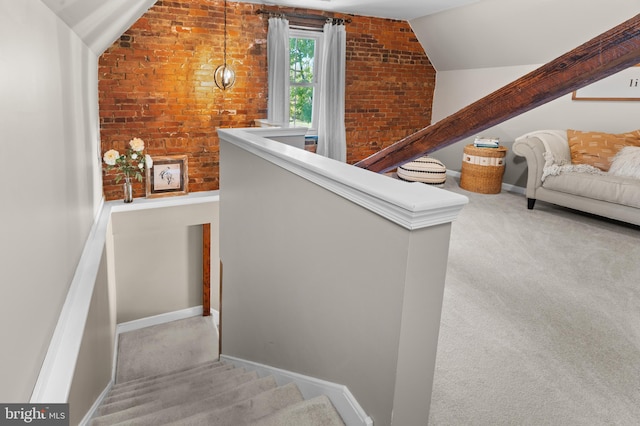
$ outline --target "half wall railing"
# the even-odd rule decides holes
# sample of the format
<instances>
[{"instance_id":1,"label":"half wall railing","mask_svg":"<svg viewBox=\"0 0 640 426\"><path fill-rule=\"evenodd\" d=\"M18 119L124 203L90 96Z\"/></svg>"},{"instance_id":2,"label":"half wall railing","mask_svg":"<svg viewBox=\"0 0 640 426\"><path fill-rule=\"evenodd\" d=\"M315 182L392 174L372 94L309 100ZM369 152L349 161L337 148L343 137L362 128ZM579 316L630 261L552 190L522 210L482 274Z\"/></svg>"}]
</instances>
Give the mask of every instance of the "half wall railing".
<instances>
[{"instance_id":1,"label":"half wall railing","mask_svg":"<svg viewBox=\"0 0 640 426\"><path fill-rule=\"evenodd\" d=\"M408 183L319 156L263 137L260 129L219 129L221 155L220 224L221 259L223 267L221 313L222 335L221 350L222 354L346 385L375 424L427 424L437 344L451 224L467 201L466 197L419 183Z\"/></svg>"}]
</instances>

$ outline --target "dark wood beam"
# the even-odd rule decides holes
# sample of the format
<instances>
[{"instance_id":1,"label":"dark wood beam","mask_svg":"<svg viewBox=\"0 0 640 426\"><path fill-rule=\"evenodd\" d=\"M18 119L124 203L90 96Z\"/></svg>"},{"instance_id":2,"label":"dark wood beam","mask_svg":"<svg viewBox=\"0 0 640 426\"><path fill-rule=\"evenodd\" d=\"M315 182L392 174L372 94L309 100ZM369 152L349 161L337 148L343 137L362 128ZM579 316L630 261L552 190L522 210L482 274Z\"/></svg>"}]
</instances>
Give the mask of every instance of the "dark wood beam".
<instances>
[{"instance_id":1,"label":"dark wood beam","mask_svg":"<svg viewBox=\"0 0 640 426\"><path fill-rule=\"evenodd\" d=\"M524 76L436 123L420 130L357 163L357 166L377 172L385 172L393 169L402 164L457 142L498 124L631 66L640 63L640 14Z\"/></svg>"}]
</instances>

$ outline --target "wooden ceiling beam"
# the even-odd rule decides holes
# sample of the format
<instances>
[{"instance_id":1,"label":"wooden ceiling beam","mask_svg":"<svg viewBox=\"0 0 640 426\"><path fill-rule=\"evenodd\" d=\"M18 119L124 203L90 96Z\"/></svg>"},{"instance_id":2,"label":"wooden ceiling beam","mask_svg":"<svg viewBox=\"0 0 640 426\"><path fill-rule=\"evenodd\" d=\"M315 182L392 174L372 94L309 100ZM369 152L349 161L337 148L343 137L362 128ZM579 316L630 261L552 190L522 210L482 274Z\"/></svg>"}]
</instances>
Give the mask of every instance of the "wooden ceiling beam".
<instances>
[{"instance_id":1,"label":"wooden ceiling beam","mask_svg":"<svg viewBox=\"0 0 640 426\"><path fill-rule=\"evenodd\" d=\"M634 65L640 63L640 14L602 34L494 92L436 123L424 128L355 164L355 165L369 170L382 173L393 169L400 165L474 135L482 131L608 76Z\"/></svg>"}]
</instances>

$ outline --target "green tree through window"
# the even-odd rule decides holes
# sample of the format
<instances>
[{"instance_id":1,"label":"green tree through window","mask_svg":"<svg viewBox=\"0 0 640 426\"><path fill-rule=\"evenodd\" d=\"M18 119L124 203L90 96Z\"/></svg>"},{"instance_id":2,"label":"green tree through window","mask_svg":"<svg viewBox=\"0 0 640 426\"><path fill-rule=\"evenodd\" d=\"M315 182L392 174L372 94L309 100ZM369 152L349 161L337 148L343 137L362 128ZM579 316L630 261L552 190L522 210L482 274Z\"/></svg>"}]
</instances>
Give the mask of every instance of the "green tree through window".
<instances>
[{"instance_id":1,"label":"green tree through window","mask_svg":"<svg viewBox=\"0 0 640 426\"><path fill-rule=\"evenodd\" d=\"M293 126L300 126L313 127L313 105L314 93L317 82L315 65L316 67L316 62L315 58L317 47L317 40L313 38L297 37L290 37L290 124Z\"/></svg>"}]
</instances>

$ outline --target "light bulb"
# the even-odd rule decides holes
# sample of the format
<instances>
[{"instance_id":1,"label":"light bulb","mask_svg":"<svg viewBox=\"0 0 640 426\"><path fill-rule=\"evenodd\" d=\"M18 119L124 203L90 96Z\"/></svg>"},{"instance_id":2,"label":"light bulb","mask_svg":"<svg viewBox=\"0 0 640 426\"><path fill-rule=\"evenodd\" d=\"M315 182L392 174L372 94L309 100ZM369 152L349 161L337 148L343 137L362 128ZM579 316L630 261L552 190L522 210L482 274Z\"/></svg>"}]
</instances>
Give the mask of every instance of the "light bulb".
<instances>
[{"instance_id":1,"label":"light bulb","mask_svg":"<svg viewBox=\"0 0 640 426\"><path fill-rule=\"evenodd\" d=\"M234 72L229 69L225 67L224 72L224 77L223 82L224 80L224 85L227 86L229 85L232 80L233 82L234 76Z\"/></svg>"},{"instance_id":2,"label":"light bulb","mask_svg":"<svg viewBox=\"0 0 640 426\"><path fill-rule=\"evenodd\" d=\"M235 82L235 73L233 69L228 65L224 64L217 67L214 74L214 81L217 87L223 90L231 87Z\"/></svg>"}]
</instances>

